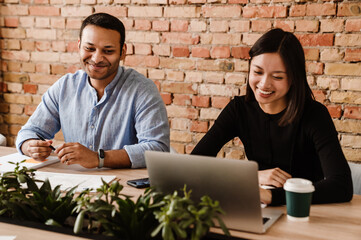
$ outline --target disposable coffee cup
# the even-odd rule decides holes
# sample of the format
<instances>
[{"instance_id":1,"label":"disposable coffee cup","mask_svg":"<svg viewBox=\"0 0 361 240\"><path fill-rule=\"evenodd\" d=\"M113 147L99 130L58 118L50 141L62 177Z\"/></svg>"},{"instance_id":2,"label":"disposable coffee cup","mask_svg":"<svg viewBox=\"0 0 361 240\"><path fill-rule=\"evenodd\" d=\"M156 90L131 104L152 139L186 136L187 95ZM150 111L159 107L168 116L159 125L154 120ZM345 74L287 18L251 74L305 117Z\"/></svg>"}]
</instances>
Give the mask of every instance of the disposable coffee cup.
<instances>
[{"instance_id":1,"label":"disposable coffee cup","mask_svg":"<svg viewBox=\"0 0 361 240\"><path fill-rule=\"evenodd\" d=\"M299 178L292 178L288 179L284 185L284 189L286 194L287 218L292 221L308 221L309 219L310 208L312 199L312 194L315 189L311 181L305 179Z\"/></svg>"}]
</instances>

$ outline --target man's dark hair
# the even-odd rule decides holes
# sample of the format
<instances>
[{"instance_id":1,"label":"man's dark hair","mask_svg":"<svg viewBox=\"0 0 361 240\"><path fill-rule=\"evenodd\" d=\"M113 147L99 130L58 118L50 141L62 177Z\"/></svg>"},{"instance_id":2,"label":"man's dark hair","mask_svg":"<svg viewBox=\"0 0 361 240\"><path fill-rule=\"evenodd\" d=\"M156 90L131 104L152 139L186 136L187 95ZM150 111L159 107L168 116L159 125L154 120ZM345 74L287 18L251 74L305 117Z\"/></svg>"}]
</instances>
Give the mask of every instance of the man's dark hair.
<instances>
[{"instance_id":1,"label":"man's dark hair","mask_svg":"<svg viewBox=\"0 0 361 240\"><path fill-rule=\"evenodd\" d=\"M123 47L125 40L125 28L122 22L117 18L109 14L105 13L96 13L89 16L83 21L80 29L79 38L81 41L82 37L82 33L84 28L88 25L93 25L108 29L114 30L120 33L120 51L122 52Z\"/></svg>"},{"instance_id":2,"label":"man's dark hair","mask_svg":"<svg viewBox=\"0 0 361 240\"><path fill-rule=\"evenodd\" d=\"M288 101L288 105L284 114L279 121L279 126L284 126L293 122L301 117L306 100L314 99L313 94L308 84L306 73L304 52L301 44L294 34L287 32L277 28L269 31L260 37L252 47L249 52L250 57L249 64L250 66L253 57L266 53L278 53L281 57L286 68L286 72L290 86L289 90L286 96ZM248 80L247 84L246 95L246 100L250 101L255 99L254 93L250 87Z\"/></svg>"}]
</instances>

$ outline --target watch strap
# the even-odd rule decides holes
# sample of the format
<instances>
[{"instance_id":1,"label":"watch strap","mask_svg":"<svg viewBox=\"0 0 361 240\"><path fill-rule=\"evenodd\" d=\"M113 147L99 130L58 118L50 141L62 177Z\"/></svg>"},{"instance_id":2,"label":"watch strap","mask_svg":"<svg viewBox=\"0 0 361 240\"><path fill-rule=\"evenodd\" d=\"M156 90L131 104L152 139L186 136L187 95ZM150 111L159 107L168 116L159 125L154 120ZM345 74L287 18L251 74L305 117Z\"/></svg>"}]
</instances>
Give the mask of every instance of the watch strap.
<instances>
[{"instance_id":1,"label":"watch strap","mask_svg":"<svg viewBox=\"0 0 361 240\"><path fill-rule=\"evenodd\" d=\"M104 163L105 153L103 149L99 149L98 152L99 163L98 168L102 168L104 165Z\"/></svg>"}]
</instances>

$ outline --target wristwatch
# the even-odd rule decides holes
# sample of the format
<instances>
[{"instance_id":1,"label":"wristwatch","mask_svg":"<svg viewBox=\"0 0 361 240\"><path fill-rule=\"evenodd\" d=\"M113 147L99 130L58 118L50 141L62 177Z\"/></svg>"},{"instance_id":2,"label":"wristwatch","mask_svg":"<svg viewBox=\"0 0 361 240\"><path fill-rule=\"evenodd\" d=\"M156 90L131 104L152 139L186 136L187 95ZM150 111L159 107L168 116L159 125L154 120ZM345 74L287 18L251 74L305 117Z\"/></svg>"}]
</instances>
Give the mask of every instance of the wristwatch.
<instances>
[{"instance_id":1,"label":"wristwatch","mask_svg":"<svg viewBox=\"0 0 361 240\"><path fill-rule=\"evenodd\" d=\"M102 168L104 165L104 163L105 153L103 149L99 149L98 152L99 163L98 168Z\"/></svg>"}]
</instances>

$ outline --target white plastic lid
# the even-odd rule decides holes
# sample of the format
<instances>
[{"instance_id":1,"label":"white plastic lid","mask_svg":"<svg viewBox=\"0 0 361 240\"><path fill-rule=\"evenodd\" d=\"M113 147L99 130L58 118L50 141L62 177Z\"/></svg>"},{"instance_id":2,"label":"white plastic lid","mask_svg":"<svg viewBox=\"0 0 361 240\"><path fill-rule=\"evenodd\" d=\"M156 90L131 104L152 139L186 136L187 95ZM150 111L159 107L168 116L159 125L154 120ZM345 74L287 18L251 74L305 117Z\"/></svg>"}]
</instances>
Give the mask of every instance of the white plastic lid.
<instances>
[{"instance_id":1,"label":"white plastic lid","mask_svg":"<svg viewBox=\"0 0 361 240\"><path fill-rule=\"evenodd\" d=\"M287 191L293 192L304 193L314 192L315 190L314 186L313 186L312 182L306 179L298 178L290 178L292 179L288 179L284 185L284 189Z\"/></svg>"}]
</instances>

